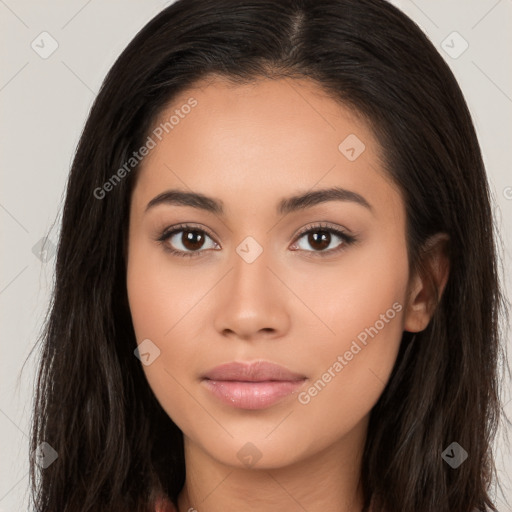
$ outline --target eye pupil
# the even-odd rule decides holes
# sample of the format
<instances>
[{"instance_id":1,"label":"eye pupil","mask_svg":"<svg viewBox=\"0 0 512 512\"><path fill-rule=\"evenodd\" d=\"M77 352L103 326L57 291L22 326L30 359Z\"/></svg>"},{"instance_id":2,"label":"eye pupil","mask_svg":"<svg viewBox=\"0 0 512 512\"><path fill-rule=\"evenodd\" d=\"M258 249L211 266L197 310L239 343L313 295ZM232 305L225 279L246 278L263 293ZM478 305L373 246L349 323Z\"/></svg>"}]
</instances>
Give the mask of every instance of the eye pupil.
<instances>
[{"instance_id":1,"label":"eye pupil","mask_svg":"<svg viewBox=\"0 0 512 512\"><path fill-rule=\"evenodd\" d=\"M330 236L331 234L327 231L322 230L318 230L310 233L308 237L308 242L312 247L321 251L330 245ZM319 242L320 239L320 247L316 247Z\"/></svg>"},{"instance_id":2,"label":"eye pupil","mask_svg":"<svg viewBox=\"0 0 512 512\"><path fill-rule=\"evenodd\" d=\"M195 230L190 230L186 231L183 231L182 240L183 246L189 250L194 251L200 249L204 242L204 238L203 234L199 231Z\"/></svg>"}]
</instances>

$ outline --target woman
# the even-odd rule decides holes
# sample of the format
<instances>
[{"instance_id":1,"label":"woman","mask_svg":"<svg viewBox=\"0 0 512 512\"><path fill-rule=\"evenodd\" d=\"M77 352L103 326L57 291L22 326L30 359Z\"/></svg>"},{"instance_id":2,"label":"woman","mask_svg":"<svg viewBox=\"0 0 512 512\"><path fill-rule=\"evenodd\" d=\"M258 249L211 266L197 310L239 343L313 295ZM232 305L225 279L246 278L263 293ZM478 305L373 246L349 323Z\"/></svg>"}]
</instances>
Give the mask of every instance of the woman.
<instances>
[{"instance_id":1,"label":"woman","mask_svg":"<svg viewBox=\"0 0 512 512\"><path fill-rule=\"evenodd\" d=\"M45 334L34 415L32 448L37 452L45 441L59 456L37 475L35 460L30 468L37 511L183 511L276 510L404 512L496 510L488 491L495 472L490 448L498 420L499 315L502 307L489 190L478 142L464 98L449 68L419 28L398 10L383 0L177 1L149 22L132 41L109 72L89 116L70 172L57 260L55 294Z\"/></svg>"}]
</instances>

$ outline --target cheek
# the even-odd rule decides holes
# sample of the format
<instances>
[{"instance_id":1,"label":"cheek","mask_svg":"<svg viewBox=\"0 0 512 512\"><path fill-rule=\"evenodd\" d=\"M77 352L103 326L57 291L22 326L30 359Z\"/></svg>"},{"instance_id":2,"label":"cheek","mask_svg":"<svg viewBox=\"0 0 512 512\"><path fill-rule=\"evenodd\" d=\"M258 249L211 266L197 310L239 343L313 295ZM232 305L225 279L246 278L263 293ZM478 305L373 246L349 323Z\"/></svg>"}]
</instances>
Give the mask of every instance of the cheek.
<instances>
[{"instance_id":1,"label":"cheek","mask_svg":"<svg viewBox=\"0 0 512 512\"><path fill-rule=\"evenodd\" d=\"M316 339L326 348L317 354L328 352L330 347L341 349L346 341L354 338L375 324L396 302L400 304L400 310L405 310L405 303L408 281L408 260L405 241L397 237L395 242L392 236L384 234L380 236L375 236L359 248L347 250L336 265L319 265L315 270L305 267L299 271L289 270L288 281L294 283L294 292L305 301L314 315L309 315L312 330L315 324L319 335ZM391 320L381 332L395 336L402 331L402 316L396 307L389 312Z\"/></svg>"},{"instance_id":2,"label":"cheek","mask_svg":"<svg viewBox=\"0 0 512 512\"><path fill-rule=\"evenodd\" d=\"M397 356L403 332L406 293L408 280L408 263L405 243L385 244L389 237L383 237L367 248L346 258L343 265L315 281L317 286L308 292L303 282L303 291L310 299L311 308L318 312L324 326L317 322L319 331L325 334L315 337L314 352L310 352L310 360L314 369L312 383L302 396L301 403L310 410L311 417L318 413L342 430L369 412L380 396L391 373Z\"/></svg>"},{"instance_id":3,"label":"cheek","mask_svg":"<svg viewBox=\"0 0 512 512\"><path fill-rule=\"evenodd\" d=\"M194 280L194 272L178 265L169 265L168 254L143 239L130 240L127 270L127 290L131 316L138 345L149 339L158 356L151 360L150 364L142 366L150 387L163 408L180 428L190 428L182 424L183 412L191 409L193 402L187 392L191 378L195 375L200 356L204 351L200 334L201 323L192 320L207 314L203 309L206 303L202 298L214 282L201 284ZM201 417L200 411L197 411L195 417Z\"/></svg>"},{"instance_id":4,"label":"cheek","mask_svg":"<svg viewBox=\"0 0 512 512\"><path fill-rule=\"evenodd\" d=\"M203 292L204 283L199 283L195 278L194 271L178 264L169 262L171 257L151 240L146 240L141 236L138 240L135 235L129 246L129 255L127 269L127 291L134 328L139 342L141 338L149 338L153 337L162 343L172 335L174 327L200 300Z\"/></svg>"}]
</instances>

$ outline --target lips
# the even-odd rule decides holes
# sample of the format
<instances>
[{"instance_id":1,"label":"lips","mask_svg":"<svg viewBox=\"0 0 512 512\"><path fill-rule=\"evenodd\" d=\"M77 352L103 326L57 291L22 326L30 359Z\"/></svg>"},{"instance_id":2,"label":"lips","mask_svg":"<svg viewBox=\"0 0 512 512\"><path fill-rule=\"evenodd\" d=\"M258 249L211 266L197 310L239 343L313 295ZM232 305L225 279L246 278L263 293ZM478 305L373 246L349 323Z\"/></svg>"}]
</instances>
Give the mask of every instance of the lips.
<instances>
[{"instance_id":1,"label":"lips","mask_svg":"<svg viewBox=\"0 0 512 512\"><path fill-rule=\"evenodd\" d=\"M297 391L307 379L304 375L293 372L279 365L264 361L257 361L252 363L246 363L232 362L215 367L202 376L202 384L217 398L229 405L244 409L263 409L271 406Z\"/></svg>"},{"instance_id":2,"label":"lips","mask_svg":"<svg viewBox=\"0 0 512 512\"><path fill-rule=\"evenodd\" d=\"M230 381L261 382L266 381L295 381L304 379L305 376L292 372L284 367L276 364L264 361L258 361L251 363L244 363L234 362L221 365L214 368L206 373L203 377L211 380Z\"/></svg>"}]
</instances>

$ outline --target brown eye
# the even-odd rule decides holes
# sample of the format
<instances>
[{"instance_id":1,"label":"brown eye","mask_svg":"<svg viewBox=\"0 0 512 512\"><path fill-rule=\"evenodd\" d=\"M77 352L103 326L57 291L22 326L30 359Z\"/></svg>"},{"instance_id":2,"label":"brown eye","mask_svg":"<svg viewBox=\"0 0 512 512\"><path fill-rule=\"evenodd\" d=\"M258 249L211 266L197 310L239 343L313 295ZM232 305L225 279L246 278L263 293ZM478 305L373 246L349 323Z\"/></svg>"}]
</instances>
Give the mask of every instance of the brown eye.
<instances>
[{"instance_id":1,"label":"brown eye","mask_svg":"<svg viewBox=\"0 0 512 512\"><path fill-rule=\"evenodd\" d=\"M310 232L307 237L308 243L316 250L320 251L326 249L330 244L331 238L331 234L327 231L316 231L314 232Z\"/></svg>"},{"instance_id":2,"label":"brown eye","mask_svg":"<svg viewBox=\"0 0 512 512\"><path fill-rule=\"evenodd\" d=\"M181 236L180 241L185 248L189 250L194 251L201 249L201 248L204 243L205 238L202 232L195 230L191 231L183 230Z\"/></svg>"},{"instance_id":3,"label":"brown eye","mask_svg":"<svg viewBox=\"0 0 512 512\"><path fill-rule=\"evenodd\" d=\"M216 249L218 246L204 230L191 226L182 225L166 230L158 239L164 246L166 250L177 256L191 257L198 256L207 249ZM205 248L205 244L209 238L213 246Z\"/></svg>"},{"instance_id":4,"label":"brown eye","mask_svg":"<svg viewBox=\"0 0 512 512\"><path fill-rule=\"evenodd\" d=\"M356 237L347 234L339 229L333 227L320 225L307 228L299 234L296 241L293 246L296 249L315 254L316 252L320 256L333 254L344 249L356 241ZM306 242L302 247L299 240L306 239ZM304 246L308 246L314 250L311 250ZM333 247L329 248L333 243ZM336 238L339 241L336 243Z\"/></svg>"}]
</instances>

